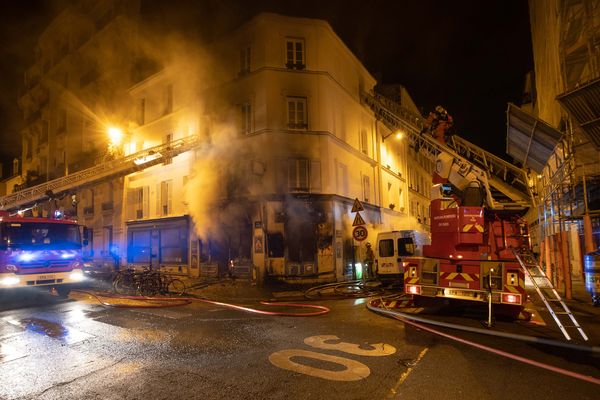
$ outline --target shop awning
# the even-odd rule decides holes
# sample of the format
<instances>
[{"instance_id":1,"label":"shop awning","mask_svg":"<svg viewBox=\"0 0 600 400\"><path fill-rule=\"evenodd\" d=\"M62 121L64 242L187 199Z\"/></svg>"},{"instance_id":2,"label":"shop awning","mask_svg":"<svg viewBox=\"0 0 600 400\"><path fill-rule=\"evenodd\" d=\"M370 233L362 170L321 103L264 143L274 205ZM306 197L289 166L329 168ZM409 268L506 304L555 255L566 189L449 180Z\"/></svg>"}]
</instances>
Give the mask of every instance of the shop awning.
<instances>
[{"instance_id":1,"label":"shop awning","mask_svg":"<svg viewBox=\"0 0 600 400\"><path fill-rule=\"evenodd\" d=\"M548 160L562 136L561 132L552 127L543 121L522 110L513 104L509 103L507 114L507 154L511 155L515 160L532 169L538 173L541 173Z\"/></svg>"},{"instance_id":2,"label":"shop awning","mask_svg":"<svg viewBox=\"0 0 600 400\"><path fill-rule=\"evenodd\" d=\"M561 105L580 126L584 135L593 144L597 150L600 150L600 79L596 79L558 96L557 99Z\"/></svg>"}]
</instances>

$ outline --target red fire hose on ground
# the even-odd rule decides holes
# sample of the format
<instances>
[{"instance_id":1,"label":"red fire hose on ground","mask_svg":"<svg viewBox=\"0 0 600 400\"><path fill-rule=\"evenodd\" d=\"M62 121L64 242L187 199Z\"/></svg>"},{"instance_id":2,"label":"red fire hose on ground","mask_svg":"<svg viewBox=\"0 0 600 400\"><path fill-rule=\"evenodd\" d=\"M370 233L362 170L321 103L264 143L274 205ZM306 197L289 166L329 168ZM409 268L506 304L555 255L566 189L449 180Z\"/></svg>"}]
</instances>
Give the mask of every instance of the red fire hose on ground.
<instances>
[{"instance_id":1,"label":"red fire hose on ground","mask_svg":"<svg viewBox=\"0 0 600 400\"><path fill-rule=\"evenodd\" d=\"M249 307L228 303L193 297L161 297L129 296L117 295L106 292L95 292L86 290L76 289L71 292L83 293L93 297L103 306L117 308L162 308L183 306L198 302L211 304L257 314L273 316L305 317L322 315L330 312L330 309L324 306L308 304L284 303L262 301L259 303L268 306L274 306L294 308L315 309L319 311L295 313L296 312L271 311L261 310ZM137 302L137 304L110 302L102 299L107 299L129 300Z\"/></svg>"},{"instance_id":2,"label":"red fire hose on ground","mask_svg":"<svg viewBox=\"0 0 600 400\"><path fill-rule=\"evenodd\" d=\"M600 385L600 379L590 376L581 374L530 359L477 343L437 330L427 325L434 325L492 335L526 341L570 348L575 350L592 352L593 353L600 353L600 347L592 347L582 346L545 339L522 335L517 335L499 332L492 332L485 330L430 320L410 314L384 309L374 304L376 303L381 304L380 298L367 301L367 308L372 311L398 320L421 330L425 331L492 353L524 363L594 384Z\"/></svg>"}]
</instances>

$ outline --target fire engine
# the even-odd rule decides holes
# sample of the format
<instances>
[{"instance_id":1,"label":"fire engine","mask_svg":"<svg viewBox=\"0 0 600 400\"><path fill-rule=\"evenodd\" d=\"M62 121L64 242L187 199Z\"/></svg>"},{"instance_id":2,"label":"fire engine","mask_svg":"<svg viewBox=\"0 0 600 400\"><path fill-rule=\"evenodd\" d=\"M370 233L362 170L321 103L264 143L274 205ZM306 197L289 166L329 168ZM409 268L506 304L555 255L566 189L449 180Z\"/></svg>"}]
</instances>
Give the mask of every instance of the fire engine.
<instances>
[{"instance_id":1,"label":"fire engine","mask_svg":"<svg viewBox=\"0 0 600 400\"><path fill-rule=\"evenodd\" d=\"M55 218L46 218L24 217L17 213L13 215L6 211L0 211L0 289L44 286L55 289L60 295L66 295L72 286L79 283L85 279L80 226L74 220Z\"/></svg>"},{"instance_id":2,"label":"fire engine","mask_svg":"<svg viewBox=\"0 0 600 400\"><path fill-rule=\"evenodd\" d=\"M419 257L406 256L402 259L404 270L404 289L406 293L419 297L442 298L486 302L516 306L506 308L517 313L526 301L524 272L514 253L530 248L527 222L522 217L524 209L507 207L496 202L484 170L479 169L470 163L463 162L447 152L442 151L437 154L432 180L430 213L431 229L431 244L423 246L423 255ZM441 144L445 145L452 119L442 107L437 107L425 123L421 135L430 135Z\"/></svg>"},{"instance_id":3,"label":"fire engine","mask_svg":"<svg viewBox=\"0 0 600 400\"><path fill-rule=\"evenodd\" d=\"M405 292L414 296L417 301L425 299L453 299L480 302L490 302L507 306L509 311L520 311L526 300L525 289L525 272L516 255L530 247L527 223L523 217L534 201L527 183L527 176L524 170L493 155L452 133L453 120L444 108L439 106L425 120L419 115L412 113L400 104L378 93L362 93L361 99L373 110L376 117L392 131L400 129L411 147L434 163L431 192L430 217L431 243L423 245L422 254L408 255L400 258Z\"/></svg>"}]
</instances>

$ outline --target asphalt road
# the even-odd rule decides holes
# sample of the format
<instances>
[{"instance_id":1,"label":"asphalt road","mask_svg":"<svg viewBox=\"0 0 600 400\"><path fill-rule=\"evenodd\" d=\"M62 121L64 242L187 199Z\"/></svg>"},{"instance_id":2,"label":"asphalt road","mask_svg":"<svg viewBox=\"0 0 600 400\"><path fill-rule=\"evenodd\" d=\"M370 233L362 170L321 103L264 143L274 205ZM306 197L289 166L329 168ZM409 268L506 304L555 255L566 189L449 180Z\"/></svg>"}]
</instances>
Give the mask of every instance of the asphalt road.
<instances>
[{"instance_id":1,"label":"asphalt road","mask_svg":"<svg viewBox=\"0 0 600 400\"><path fill-rule=\"evenodd\" d=\"M381 399L560 399L597 399L600 386L513 360L407 326L394 319L383 317L368 310L363 299L332 300L317 302L332 309L329 314L313 317L277 317L253 314L216 305L195 303L181 307L150 309L104 308L95 299L82 294L72 294L68 300L33 292L0 294L0 399ZM600 378L600 357L574 351L470 334L451 332L461 337L581 374ZM463 320L478 324L478 315L450 315L445 317L454 322ZM239 299L248 305L266 309L252 301ZM538 328L519 325L519 329L534 332Z\"/></svg>"}]
</instances>

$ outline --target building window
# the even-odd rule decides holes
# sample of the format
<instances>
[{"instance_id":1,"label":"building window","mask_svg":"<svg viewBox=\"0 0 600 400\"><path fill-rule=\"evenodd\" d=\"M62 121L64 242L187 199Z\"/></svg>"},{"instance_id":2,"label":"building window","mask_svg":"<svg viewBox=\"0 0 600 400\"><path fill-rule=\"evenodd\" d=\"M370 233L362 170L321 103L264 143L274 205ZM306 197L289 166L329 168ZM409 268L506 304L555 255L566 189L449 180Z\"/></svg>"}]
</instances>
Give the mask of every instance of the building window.
<instances>
[{"instance_id":1,"label":"building window","mask_svg":"<svg viewBox=\"0 0 600 400\"><path fill-rule=\"evenodd\" d=\"M251 68L251 50L250 46L248 46L240 51L240 69L239 74L242 75L250 72Z\"/></svg>"},{"instance_id":2,"label":"building window","mask_svg":"<svg viewBox=\"0 0 600 400\"><path fill-rule=\"evenodd\" d=\"M361 152L367 155L369 154L368 134L366 129L361 129L360 134L360 148Z\"/></svg>"},{"instance_id":3,"label":"building window","mask_svg":"<svg viewBox=\"0 0 600 400\"><path fill-rule=\"evenodd\" d=\"M66 109L60 109L58 113L57 126L57 133L60 133L65 131L67 127L67 114Z\"/></svg>"},{"instance_id":4,"label":"building window","mask_svg":"<svg viewBox=\"0 0 600 400\"><path fill-rule=\"evenodd\" d=\"M306 98L302 97L287 97L287 104L288 126L291 129L304 130L308 128L307 117L307 105Z\"/></svg>"},{"instance_id":5,"label":"building window","mask_svg":"<svg viewBox=\"0 0 600 400\"><path fill-rule=\"evenodd\" d=\"M149 189L148 185L143 187L135 188L128 190L128 208L130 212L129 215L130 219L141 219L149 217Z\"/></svg>"},{"instance_id":6,"label":"building window","mask_svg":"<svg viewBox=\"0 0 600 400\"><path fill-rule=\"evenodd\" d=\"M43 120L42 123L42 130L39 142L41 144L47 143L48 142L49 130L49 123L47 120Z\"/></svg>"},{"instance_id":7,"label":"building window","mask_svg":"<svg viewBox=\"0 0 600 400\"><path fill-rule=\"evenodd\" d=\"M168 84L165 89L165 104L163 116L169 114L173 112L173 86L172 84Z\"/></svg>"},{"instance_id":8,"label":"building window","mask_svg":"<svg viewBox=\"0 0 600 400\"><path fill-rule=\"evenodd\" d=\"M33 139L31 137L27 137L26 142L26 157L27 159L31 159L32 157Z\"/></svg>"},{"instance_id":9,"label":"building window","mask_svg":"<svg viewBox=\"0 0 600 400\"><path fill-rule=\"evenodd\" d=\"M172 213L172 198L173 180L167 180L160 183L159 197L158 201L159 207L158 215L166 216Z\"/></svg>"},{"instance_id":10,"label":"building window","mask_svg":"<svg viewBox=\"0 0 600 400\"><path fill-rule=\"evenodd\" d=\"M252 108L250 103L245 103L240 106L241 118L241 134L250 134L252 131Z\"/></svg>"},{"instance_id":11,"label":"building window","mask_svg":"<svg viewBox=\"0 0 600 400\"><path fill-rule=\"evenodd\" d=\"M369 176L363 175L362 177L363 195L363 199L365 202L369 202L370 196L370 180Z\"/></svg>"},{"instance_id":12,"label":"building window","mask_svg":"<svg viewBox=\"0 0 600 400\"><path fill-rule=\"evenodd\" d=\"M144 125L145 123L146 104L146 100L147 99L144 98L140 99L138 114L138 124L140 125Z\"/></svg>"},{"instance_id":13,"label":"building window","mask_svg":"<svg viewBox=\"0 0 600 400\"><path fill-rule=\"evenodd\" d=\"M295 192L304 192L317 191L321 190L321 179L320 162L319 160L297 159L291 159L288 163L288 190Z\"/></svg>"},{"instance_id":14,"label":"building window","mask_svg":"<svg viewBox=\"0 0 600 400\"><path fill-rule=\"evenodd\" d=\"M289 69L297 69L301 70L305 68L305 48L303 39L297 39L287 38L286 41L286 67Z\"/></svg>"},{"instance_id":15,"label":"building window","mask_svg":"<svg viewBox=\"0 0 600 400\"><path fill-rule=\"evenodd\" d=\"M103 241L102 246L101 255L105 257L109 257L111 254L111 249L113 245L113 230L112 226L107 226L103 227Z\"/></svg>"}]
</instances>

